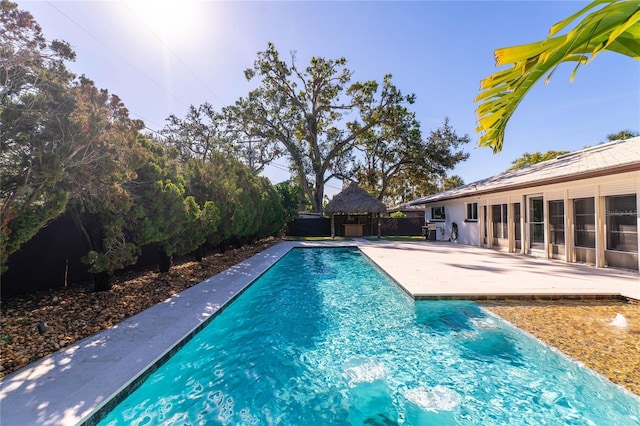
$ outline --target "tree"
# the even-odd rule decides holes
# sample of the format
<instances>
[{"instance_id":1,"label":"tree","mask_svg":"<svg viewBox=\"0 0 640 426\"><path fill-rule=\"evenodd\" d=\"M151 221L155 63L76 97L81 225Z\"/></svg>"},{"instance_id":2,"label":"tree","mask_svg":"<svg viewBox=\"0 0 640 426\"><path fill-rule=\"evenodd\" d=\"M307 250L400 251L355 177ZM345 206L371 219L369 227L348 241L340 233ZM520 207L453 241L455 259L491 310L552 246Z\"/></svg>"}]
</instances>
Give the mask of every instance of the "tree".
<instances>
[{"instance_id":1,"label":"tree","mask_svg":"<svg viewBox=\"0 0 640 426\"><path fill-rule=\"evenodd\" d=\"M195 159L191 159L181 165L185 179L186 193L193 196L198 205L203 206L201 216L203 220L203 234L206 244L213 247L220 245L230 237L231 233L228 224L232 216L232 209L231 192L226 182L225 163L221 154L215 154L211 161L207 162Z\"/></svg>"},{"instance_id":2,"label":"tree","mask_svg":"<svg viewBox=\"0 0 640 426\"><path fill-rule=\"evenodd\" d=\"M276 184L276 189L280 195L280 201L284 209L285 223L288 223L294 220L298 215L300 211L305 210L306 201L304 197L303 191L295 181L290 179Z\"/></svg>"},{"instance_id":3,"label":"tree","mask_svg":"<svg viewBox=\"0 0 640 426\"><path fill-rule=\"evenodd\" d=\"M204 207L201 217L207 218L207 206L215 207L215 225L205 220L205 228L202 232L209 246L216 246L223 250L230 244L240 245L257 238L274 234L284 226L285 214L278 192L267 178L257 176L245 165L230 155L214 153L209 162L192 159L183 164L186 178L186 193L193 195L196 202Z\"/></svg>"},{"instance_id":4,"label":"tree","mask_svg":"<svg viewBox=\"0 0 640 426\"><path fill-rule=\"evenodd\" d=\"M626 129L618 132L607 135L607 140L604 142L609 142L618 140L622 140L640 136L640 133L636 131L628 129Z\"/></svg>"},{"instance_id":5,"label":"tree","mask_svg":"<svg viewBox=\"0 0 640 426\"><path fill-rule=\"evenodd\" d=\"M413 103L414 95L405 96L392 84L390 75L385 76L382 84L372 81L351 83L352 73L346 66L346 58L330 59L313 57L306 69L302 70L295 65L296 56L292 54L291 64L284 63L273 44L269 43L267 49L259 53L253 67L244 72L249 81L255 78L261 78L259 87L237 101L233 108L234 116L246 126L248 134L264 140L277 142L289 158L290 166L311 203L314 212L322 212L325 183L336 175L344 174L357 138L373 127L386 122L401 105Z\"/></svg>"},{"instance_id":6,"label":"tree","mask_svg":"<svg viewBox=\"0 0 640 426\"><path fill-rule=\"evenodd\" d=\"M254 174L258 174L272 161L279 155L279 151L273 148L273 144L268 141L257 139L246 131L247 127L244 122L244 118L235 107L227 107L221 112L217 112L210 103L204 103L198 107L190 106L186 115L182 120L173 114L167 119L168 123L162 131L165 138L165 144L174 148L178 151L183 162L192 158L209 161L213 153L223 153L234 156L248 166Z\"/></svg>"},{"instance_id":7,"label":"tree","mask_svg":"<svg viewBox=\"0 0 640 426\"><path fill-rule=\"evenodd\" d=\"M394 218L406 218L407 216L404 212L400 211L395 211L390 214L389 217Z\"/></svg>"},{"instance_id":8,"label":"tree","mask_svg":"<svg viewBox=\"0 0 640 426\"><path fill-rule=\"evenodd\" d=\"M478 122L477 131L482 133L478 145L492 147L494 152L499 152L502 148L506 126L518 105L536 82L546 75L545 82L549 81L555 70L561 63L570 62L577 63L571 75L572 82L580 65L586 65L602 51L616 52L640 61L640 2L625 0L596 0L575 14L556 24L550 29L549 36L545 40L529 44L498 49L495 52L496 66L511 64L509 68L497 72L481 81L481 92L474 100L480 103L477 109ZM557 35L580 17L595 9L597 9L583 18L566 35Z\"/></svg>"},{"instance_id":9,"label":"tree","mask_svg":"<svg viewBox=\"0 0 640 426\"><path fill-rule=\"evenodd\" d=\"M0 5L0 273L5 270L8 257L34 236L45 224L63 212L69 197L69 191L64 182L67 177L66 166L81 159L76 155L78 144L69 137L67 118L75 104L69 88L75 76L66 69L65 61L74 59L75 55L68 44L58 41L47 42L41 32L41 28L28 12L18 10L16 4L3 0Z\"/></svg>"},{"instance_id":10,"label":"tree","mask_svg":"<svg viewBox=\"0 0 640 426\"><path fill-rule=\"evenodd\" d=\"M225 148L225 144L222 141L226 124L219 113L216 112L210 104L206 103L197 108L191 104L184 119L180 119L175 115L170 115L167 119L168 123L162 131L162 133L165 137L165 143L178 151L182 162L192 158L200 159L202 161L208 161L213 152L218 152Z\"/></svg>"},{"instance_id":11,"label":"tree","mask_svg":"<svg viewBox=\"0 0 640 426\"><path fill-rule=\"evenodd\" d=\"M443 191L459 187L460 186L464 185L464 180L458 175L453 175L445 178L443 183L443 187L442 189Z\"/></svg>"},{"instance_id":12,"label":"tree","mask_svg":"<svg viewBox=\"0 0 640 426\"><path fill-rule=\"evenodd\" d=\"M84 260L90 267L97 291L109 290L111 275L117 270L134 263L139 253L139 248L132 239L127 227L132 223L131 212L134 206L131 194L126 188L126 184L136 178L135 170L139 168L148 155L141 141L140 131L143 127L143 122L129 119L127 110L119 98L103 89L97 89L91 80L83 77L73 89L76 105L70 117L70 138L79 142L78 156L84 160L73 163L68 171L71 196L68 207L68 211L84 235L88 253Z\"/></svg>"},{"instance_id":13,"label":"tree","mask_svg":"<svg viewBox=\"0 0 640 426\"><path fill-rule=\"evenodd\" d=\"M206 241L205 227L210 225L203 222L213 220L217 222L215 205L204 206L208 209L213 209L204 216L200 205L196 202L194 197L186 194L184 177L178 172L178 164L167 157L161 145L145 138L140 138L148 154L143 164L136 171L136 179L123 185L131 195L134 204L130 216L128 230L137 246L155 245L159 250L160 259L159 272L169 272L174 254L180 256L196 250Z\"/></svg>"},{"instance_id":14,"label":"tree","mask_svg":"<svg viewBox=\"0 0 640 426\"><path fill-rule=\"evenodd\" d=\"M468 135L459 137L446 117L442 126L429 134L427 138L423 139L417 122L412 114L406 111L397 111L398 120L390 125L383 125L375 127L361 137L364 161L357 164L355 174L360 186L389 204L397 204L405 201L405 189L419 185L425 181L436 181L444 179L447 171L455 167L458 163L467 159L470 155L458 149L471 140Z\"/></svg>"},{"instance_id":15,"label":"tree","mask_svg":"<svg viewBox=\"0 0 640 426\"><path fill-rule=\"evenodd\" d=\"M525 153L521 156L512 161L511 166L506 170L509 171L516 170L530 165L550 160L558 157L565 154L569 153L569 151L558 151L550 150L544 153L539 152L529 153Z\"/></svg>"},{"instance_id":16,"label":"tree","mask_svg":"<svg viewBox=\"0 0 640 426\"><path fill-rule=\"evenodd\" d=\"M419 124L414 114L404 107L398 107L395 112L395 116L385 123L373 127L359 136L357 140L356 150L360 151L362 155L355 159L352 174L358 182L360 187L382 200L387 196L400 176L405 175L410 168L419 168L426 160L426 144L423 140ZM344 180L350 176L341 176Z\"/></svg>"},{"instance_id":17,"label":"tree","mask_svg":"<svg viewBox=\"0 0 640 426\"><path fill-rule=\"evenodd\" d=\"M278 188L273 186L268 178L264 177L258 177L257 182L261 201L260 205L261 215L260 226L255 237L259 238L278 235L287 221L288 217L287 212L281 198L281 193Z\"/></svg>"}]
</instances>

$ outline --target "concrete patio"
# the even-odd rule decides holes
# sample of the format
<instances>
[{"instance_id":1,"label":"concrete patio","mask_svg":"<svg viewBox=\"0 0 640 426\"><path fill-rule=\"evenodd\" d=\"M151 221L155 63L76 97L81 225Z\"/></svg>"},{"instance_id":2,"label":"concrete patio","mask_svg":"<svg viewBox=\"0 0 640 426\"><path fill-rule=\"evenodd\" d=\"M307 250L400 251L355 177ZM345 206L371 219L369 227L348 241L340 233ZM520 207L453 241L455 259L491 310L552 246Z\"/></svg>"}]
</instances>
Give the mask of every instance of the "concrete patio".
<instances>
[{"instance_id":1,"label":"concrete patio","mask_svg":"<svg viewBox=\"0 0 640 426\"><path fill-rule=\"evenodd\" d=\"M620 295L640 301L640 276L636 273L612 269L598 269L588 266L506 253L475 247L446 242L391 242L360 240L358 245L361 250L392 277L416 299L443 298L479 298L536 296L541 297L609 296Z\"/></svg>"},{"instance_id":2,"label":"concrete patio","mask_svg":"<svg viewBox=\"0 0 640 426\"><path fill-rule=\"evenodd\" d=\"M146 368L169 354L174 345L195 330L291 249L297 246L356 246L416 298L489 298L496 297L623 296L640 300L640 281L637 273L587 267L500 253L493 251L448 243L422 242L392 242L362 240L327 242L282 242L229 269L109 329L69 346L2 379L0 383L0 424L5 425L72 425L80 423L109 400L112 395L125 388Z\"/></svg>"}]
</instances>

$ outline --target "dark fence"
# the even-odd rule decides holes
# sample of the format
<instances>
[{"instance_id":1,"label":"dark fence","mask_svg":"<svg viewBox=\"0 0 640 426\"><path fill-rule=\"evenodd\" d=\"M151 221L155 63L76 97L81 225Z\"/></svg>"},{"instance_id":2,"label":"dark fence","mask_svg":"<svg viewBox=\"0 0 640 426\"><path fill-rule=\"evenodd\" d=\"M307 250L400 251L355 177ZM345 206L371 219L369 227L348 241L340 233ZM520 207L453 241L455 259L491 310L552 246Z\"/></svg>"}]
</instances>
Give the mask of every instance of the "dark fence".
<instances>
[{"instance_id":1,"label":"dark fence","mask_svg":"<svg viewBox=\"0 0 640 426\"><path fill-rule=\"evenodd\" d=\"M8 263L9 269L0 277L0 294L5 297L57 288L92 280L92 276L88 271L88 267L79 260L86 255L87 251L82 233L70 217L63 215L45 227L28 242L23 245L19 251L10 256ZM288 225L287 235L304 237L319 236L327 237L331 235L330 218L313 218L311 219L297 219ZM381 235L421 235L422 218L381 218ZM336 215L335 220L336 236L344 236L344 223L363 223L364 235L377 235L377 217ZM159 259L156 247L144 247L136 265L127 269L151 267L158 264Z\"/></svg>"},{"instance_id":2,"label":"dark fence","mask_svg":"<svg viewBox=\"0 0 640 426\"><path fill-rule=\"evenodd\" d=\"M69 216L64 215L50 223L42 229L29 241L8 259L8 269L0 278L1 296L5 297L64 287L69 285L90 281L94 278L88 271L89 267L80 260L88 253L81 230ZM124 269L131 270L157 265L160 260L159 252L156 246L144 246L136 264Z\"/></svg>"},{"instance_id":3,"label":"dark fence","mask_svg":"<svg viewBox=\"0 0 640 426\"><path fill-rule=\"evenodd\" d=\"M307 237L316 236L331 236L330 223L330 219L326 218L309 218L307 219L296 219L287 225L286 235L291 236Z\"/></svg>"},{"instance_id":4,"label":"dark fence","mask_svg":"<svg viewBox=\"0 0 640 426\"><path fill-rule=\"evenodd\" d=\"M67 284L82 282L92 279L87 266L79 260L87 253L82 233L69 216L61 216L42 229L29 241L8 259L8 270L1 276L1 289L3 297L18 294L63 287Z\"/></svg>"},{"instance_id":5,"label":"dark fence","mask_svg":"<svg viewBox=\"0 0 640 426\"><path fill-rule=\"evenodd\" d=\"M421 236L421 228L424 224L424 218L391 218L385 217L381 219L381 235L386 236ZM329 218L311 218L309 219L296 219L288 226L287 235L304 237L313 236L323 236L327 237L331 235L331 227ZM334 221L336 236L344 236L344 224L349 223L360 223L364 225L363 230L365 236L377 235L377 218L368 216L358 216L336 215Z\"/></svg>"},{"instance_id":6,"label":"dark fence","mask_svg":"<svg viewBox=\"0 0 640 426\"><path fill-rule=\"evenodd\" d=\"M418 236L422 235L422 227L424 224L424 217L413 217L411 218L381 218L381 224L382 230L381 234L384 236Z\"/></svg>"}]
</instances>

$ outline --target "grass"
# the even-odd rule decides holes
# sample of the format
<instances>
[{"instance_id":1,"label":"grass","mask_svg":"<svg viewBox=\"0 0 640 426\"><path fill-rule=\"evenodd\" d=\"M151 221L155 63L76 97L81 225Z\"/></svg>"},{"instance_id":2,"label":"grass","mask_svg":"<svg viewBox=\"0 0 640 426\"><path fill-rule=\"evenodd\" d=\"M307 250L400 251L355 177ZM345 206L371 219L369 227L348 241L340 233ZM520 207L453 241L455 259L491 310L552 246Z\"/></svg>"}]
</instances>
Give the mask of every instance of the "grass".
<instances>
[{"instance_id":1,"label":"grass","mask_svg":"<svg viewBox=\"0 0 640 426\"><path fill-rule=\"evenodd\" d=\"M373 236L365 237L365 239L373 241L385 241L408 242L421 242L426 240L423 236L384 236L380 238Z\"/></svg>"},{"instance_id":2,"label":"grass","mask_svg":"<svg viewBox=\"0 0 640 426\"><path fill-rule=\"evenodd\" d=\"M351 241L352 239L351 238L343 237L335 237L335 238L319 236L310 236L306 237L300 236L287 236L283 239L285 239L289 241Z\"/></svg>"},{"instance_id":3,"label":"grass","mask_svg":"<svg viewBox=\"0 0 640 426\"><path fill-rule=\"evenodd\" d=\"M425 241L425 238L422 236L386 236L379 238L376 236L367 236L363 238L372 241L385 241L408 242L418 242ZM334 238L321 236L306 237L296 236L288 236L284 238L289 241L350 241L353 239L346 237L342 237L338 236Z\"/></svg>"}]
</instances>

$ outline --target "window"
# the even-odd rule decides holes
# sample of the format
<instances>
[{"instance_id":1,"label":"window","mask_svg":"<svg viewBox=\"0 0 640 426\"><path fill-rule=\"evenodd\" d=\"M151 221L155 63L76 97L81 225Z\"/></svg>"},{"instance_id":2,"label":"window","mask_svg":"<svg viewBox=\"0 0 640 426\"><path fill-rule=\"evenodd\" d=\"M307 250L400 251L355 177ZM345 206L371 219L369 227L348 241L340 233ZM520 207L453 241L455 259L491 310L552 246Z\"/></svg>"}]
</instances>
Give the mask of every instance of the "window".
<instances>
[{"instance_id":1,"label":"window","mask_svg":"<svg viewBox=\"0 0 640 426\"><path fill-rule=\"evenodd\" d=\"M493 230L493 238L504 239L508 238L507 206L507 204L501 204L499 205L493 205L491 206Z\"/></svg>"},{"instance_id":2,"label":"window","mask_svg":"<svg viewBox=\"0 0 640 426\"><path fill-rule=\"evenodd\" d=\"M529 202L528 220L529 226L529 247L532 249L544 249L544 222L543 199L542 197L530 197Z\"/></svg>"},{"instance_id":3,"label":"window","mask_svg":"<svg viewBox=\"0 0 640 426\"><path fill-rule=\"evenodd\" d=\"M624 196L613 196L605 198L607 237L607 250L611 250L638 253L637 216L637 206L636 195L626 195Z\"/></svg>"},{"instance_id":4,"label":"window","mask_svg":"<svg viewBox=\"0 0 640 426\"><path fill-rule=\"evenodd\" d=\"M564 200L559 200L557 201L548 201L549 213L549 243L557 245L564 245L565 243L564 209Z\"/></svg>"},{"instance_id":5,"label":"window","mask_svg":"<svg viewBox=\"0 0 640 426\"><path fill-rule=\"evenodd\" d=\"M466 220L469 221L477 221L478 219L478 204L476 203L470 203L466 204Z\"/></svg>"},{"instance_id":6,"label":"window","mask_svg":"<svg viewBox=\"0 0 640 426\"><path fill-rule=\"evenodd\" d=\"M515 203L513 204L514 226L514 240L519 241L521 240L521 207L520 203Z\"/></svg>"},{"instance_id":7,"label":"window","mask_svg":"<svg viewBox=\"0 0 640 426\"><path fill-rule=\"evenodd\" d=\"M594 198L574 199L574 224L575 228L574 237L574 244L576 247L591 248L595 248L595 235L596 231L595 224L595 202Z\"/></svg>"},{"instance_id":8,"label":"window","mask_svg":"<svg viewBox=\"0 0 640 426\"><path fill-rule=\"evenodd\" d=\"M434 220L444 220L445 218L445 210L444 206L439 206L437 207L432 207L431 210L431 219Z\"/></svg>"}]
</instances>

